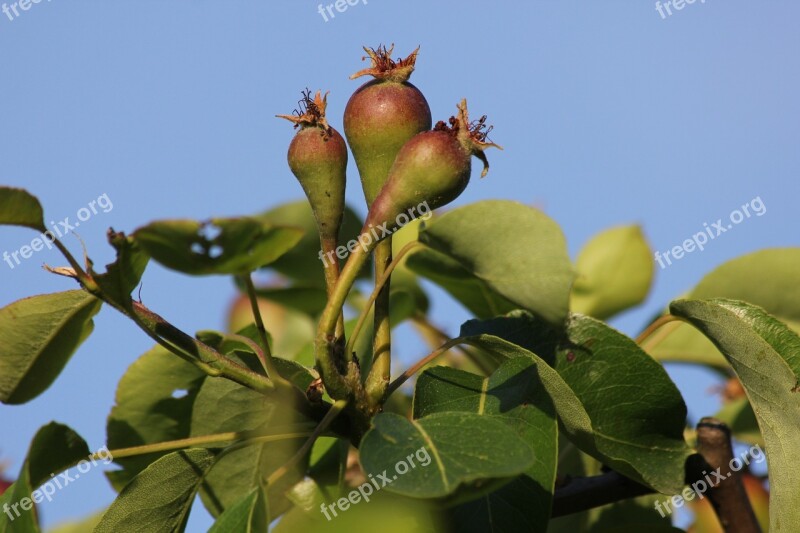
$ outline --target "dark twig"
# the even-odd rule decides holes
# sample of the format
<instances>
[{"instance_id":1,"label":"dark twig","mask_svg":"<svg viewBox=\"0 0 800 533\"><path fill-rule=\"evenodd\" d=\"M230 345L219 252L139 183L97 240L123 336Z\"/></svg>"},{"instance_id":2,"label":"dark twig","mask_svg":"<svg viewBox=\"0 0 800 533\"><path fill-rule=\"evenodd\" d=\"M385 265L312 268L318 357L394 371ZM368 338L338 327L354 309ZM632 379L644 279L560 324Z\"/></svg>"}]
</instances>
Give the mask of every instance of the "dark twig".
<instances>
[{"instance_id":1,"label":"dark twig","mask_svg":"<svg viewBox=\"0 0 800 533\"><path fill-rule=\"evenodd\" d=\"M563 485L556 490L553 501L552 518L576 513L604 505L655 492L650 488L635 482L614 471L611 471L598 476L569 478Z\"/></svg>"},{"instance_id":2,"label":"dark twig","mask_svg":"<svg viewBox=\"0 0 800 533\"><path fill-rule=\"evenodd\" d=\"M734 458L729 428L719 420L712 418L702 418L697 426L698 451L705 461L704 472L717 471L718 476L712 475L714 479L725 478L711 487L706 494L712 505L723 528L726 533L760 533L761 529L744 488L740 472L730 469Z\"/></svg>"}]
</instances>

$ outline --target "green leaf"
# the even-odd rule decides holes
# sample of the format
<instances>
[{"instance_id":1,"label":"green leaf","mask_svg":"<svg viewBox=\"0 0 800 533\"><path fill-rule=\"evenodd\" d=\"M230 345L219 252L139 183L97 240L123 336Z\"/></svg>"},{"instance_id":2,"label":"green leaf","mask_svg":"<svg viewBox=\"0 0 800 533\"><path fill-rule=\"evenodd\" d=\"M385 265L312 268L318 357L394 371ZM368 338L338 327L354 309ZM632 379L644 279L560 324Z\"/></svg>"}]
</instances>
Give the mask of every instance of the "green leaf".
<instances>
[{"instance_id":1,"label":"green leaf","mask_svg":"<svg viewBox=\"0 0 800 533\"><path fill-rule=\"evenodd\" d=\"M576 263L577 277L571 293L571 310L601 319L606 319L618 313L643 302L649 292L653 280L654 266L652 252L639 226L622 226L607 230L593 237L584 247L579 254Z\"/></svg>"},{"instance_id":2,"label":"green leaf","mask_svg":"<svg viewBox=\"0 0 800 533\"><path fill-rule=\"evenodd\" d=\"M89 273L102 290L105 296L116 303L127 309L131 309L131 293L138 284L149 261L149 256L143 252L133 238L127 236L123 233L110 230L108 234L109 243L115 248L117 256L116 261L106 266L106 274L97 274L90 268Z\"/></svg>"},{"instance_id":3,"label":"green leaf","mask_svg":"<svg viewBox=\"0 0 800 533\"><path fill-rule=\"evenodd\" d=\"M533 362L524 358L516 358L505 362L488 378L443 366L435 367L425 371L418 379L414 399L414 417L421 418L433 413L457 411L496 417L508 425L529 447L533 463L517 480L478 500L455 508L452 515L459 531L492 531L497 532L544 531L548 523L556 473L557 450L557 422L553 404L540 382Z\"/></svg>"},{"instance_id":4,"label":"green leaf","mask_svg":"<svg viewBox=\"0 0 800 533\"><path fill-rule=\"evenodd\" d=\"M571 315L564 330L550 326L529 314L521 312L488 321L469 321L462 328L461 335L467 343L479 347L493 356L498 364L508 359L519 357L531 358L535 363L544 387L552 398L567 434L582 450L623 474L664 493L675 494L682 490L684 465L690 451L683 438L686 415L686 408L681 395L660 364L645 354L632 340L597 320L581 315Z\"/></svg>"},{"instance_id":5,"label":"green leaf","mask_svg":"<svg viewBox=\"0 0 800 533\"><path fill-rule=\"evenodd\" d=\"M273 432L297 433L297 426L312 428L317 424L295 410L294 399L278 393L263 395L228 380L216 379L206 379L195 400L191 421L191 436L203 436L236 431ZM291 459L308 437L299 434L293 438L249 446L225 454L207 477L201 491L201 497L206 507L213 516L217 516L238 502L243 494L265 485L268 476ZM301 460L291 471L282 477L276 485L268 487L269 507L271 515L278 516L289 508L290 504L283 493L303 478L307 464ZM279 367L279 371L288 379L294 378Z\"/></svg>"},{"instance_id":6,"label":"green leaf","mask_svg":"<svg viewBox=\"0 0 800 533\"><path fill-rule=\"evenodd\" d=\"M793 473L800 460L800 452L797 447L800 435L800 337L785 325L754 305L731 300L716 299L707 301L681 300L671 303L671 313L688 321L711 340L731 365L742 383L758 420L766 445L770 485L770 532L792 531L800 521L800 479Z\"/></svg>"},{"instance_id":7,"label":"green leaf","mask_svg":"<svg viewBox=\"0 0 800 533\"><path fill-rule=\"evenodd\" d=\"M434 282L445 290L475 316L479 318L489 318L507 313L519 307L514 303L494 292L488 284L478 278L460 265L457 261L430 249L421 249L412 253L407 260L408 269Z\"/></svg>"},{"instance_id":8,"label":"green leaf","mask_svg":"<svg viewBox=\"0 0 800 533\"><path fill-rule=\"evenodd\" d=\"M271 268L307 287L325 288L323 269L323 263L319 256L321 249L320 241L315 218L307 199L278 206L258 217L269 223L284 226L292 226L302 228L305 234L296 247L271 264ZM350 240L358 236L362 228L363 222L351 207L345 207L339 243L345 244ZM361 273L362 277L368 276L372 269L365 268Z\"/></svg>"},{"instance_id":9,"label":"green leaf","mask_svg":"<svg viewBox=\"0 0 800 533\"><path fill-rule=\"evenodd\" d=\"M120 531L128 531L133 526L138 531L162 531L179 532L185 528L191 506L204 477L215 463L217 452L207 449L189 449L171 453L159 459L139 474L127 485L106 512L98 526L94 529L95 533L116 533Z\"/></svg>"},{"instance_id":10,"label":"green leaf","mask_svg":"<svg viewBox=\"0 0 800 533\"><path fill-rule=\"evenodd\" d=\"M562 232L554 221L536 209L512 201L484 201L453 210L430 222L420 231L419 240L431 248L453 260L499 295L521 308L527 309L554 323L562 321L568 313L570 289L574 276Z\"/></svg>"},{"instance_id":11,"label":"green leaf","mask_svg":"<svg viewBox=\"0 0 800 533\"><path fill-rule=\"evenodd\" d=\"M44 217L43 210L38 199L26 191L21 189L6 187L0 187L0 225L13 225L27 227L42 232L47 230L44 223Z\"/></svg>"},{"instance_id":12,"label":"green leaf","mask_svg":"<svg viewBox=\"0 0 800 533\"><path fill-rule=\"evenodd\" d=\"M38 522L34 511L33 502L38 503L46 499L51 500L56 491L67 486L71 481L67 480L61 481L61 476L51 482L51 474L60 472L68 467L88 458L90 451L85 441L68 426L52 422L38 430L31 443L27 455L17 480L0 498L0 509L7 503L10 507L18 502L20 505L8 510L14 518L12 522L7 512L0 515L0 533L39 532ZM40 490L33 491L44 484ZM76 475L67 477L74 479Z\"/></svg>"},{"instance_id":13,"label":"green leaf","mask_svg":"<svg viewBox=\"0 0 800 533\"><path fill-rule=\"evenodd\" d=\"M494 418L471 413L446 412L433 414L415 421L390 413L379 414L373 420L373 426L363 438L360 448L361 464L365 471L375 477L381 488L395 493L421 498L434 498L448 496L464 485L482 484L488 480L516 476L530 467L533 461L529 446L506 424Z\"/></svg>"},{"instance_id":14,"label":"green leaf","mask_svg":"<svg viewBox=\"0 0 800 533\"><path fill-rule=\"evenodd\" d=\"M118 449L182 439L190 437L189 424L194 400L206 375L194 365L176 356L160 346L156 346L137 359L128 369L118 384L115 401L107 422L107 444L110 449ZM106 473L115 489L119 491L132 479L150 464L168 452L159 452L114 460L122 469Z\"/></svg>"},{"instance_id":15,"label":"green leaf","mask_svg":"<svg viewBox=\"0 0 800 533\"><path fill-rule=\"evenodd\" d=\"M345 488L345 477L347 469L347 460L351 443L343 439L323 436L317 439L313 447L309 462L310 466L308 476L317 484L321 493L330 499L335 497Z\"/></svg>"},{"instance_id":16,"label":"green leaf","mask_svg":"<svg viewBox=\"0 0 800 533\"><path fill-rule=\"evenodd\" d=\"M261 488L259 488L252 491L237 503L221 514L210 529L208 533L267 533L269 524L266 505Z\"/></svg>"},{"instance_id":17,"label":"green leaf","mask_svg":"<svg viewBox=\"0 0 800 533\"><path fill-rule=\"evenodd\" d=\"M102 302L91 295L81 290L36 296L17 301L0 310L0 401L7 404L20 404L28 402L46 390L55 380L67 363L72 355L93 330L92 317L100 310Z\"/></svg>"},{"instance_id":18,"label":"green leaf","mask_svg":"<svg viewBox=\"0 0 800 533\"><path fill-rule=\"evenodd\" d=\"M137 243L154 259L168 268L191 275L232 274L244 274L271 263L293 248L302 238L303 230L299 228L273 225L254 217L218 218L203 223L191 220L171 220L157 221L136 230L133 236Z\"/></svg>"},{"instance_id":19,"label":"green leaf","mask_svg":"<svg viewBox=\"0 0 800 533\"><path fill-rule=\"evenodd\" d=\"M706 276L685 298L695 300L719 298L745 301L758 306L787 325L794 331L800 333L800 267L800 248L764 249L738 258L722 265ZM667 324L642 345L657 360L668 361L685 361L727 368L727 363L713 343L699 332L687 324L676 322Z\"/></svg>"}]
</instances>

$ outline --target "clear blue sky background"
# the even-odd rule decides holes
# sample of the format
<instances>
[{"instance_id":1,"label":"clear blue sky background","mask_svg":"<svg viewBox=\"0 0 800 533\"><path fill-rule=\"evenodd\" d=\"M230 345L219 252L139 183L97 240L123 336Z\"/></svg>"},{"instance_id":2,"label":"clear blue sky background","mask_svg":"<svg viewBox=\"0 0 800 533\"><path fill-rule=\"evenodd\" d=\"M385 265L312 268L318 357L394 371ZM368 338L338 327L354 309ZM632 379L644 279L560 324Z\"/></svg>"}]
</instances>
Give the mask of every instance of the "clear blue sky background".
<instances>
[{"instance_id":1,"label":"clear blue sky background","mask_svg":"<svg viewBox=\"0 0 800 533\"><path fill-rule=\"evenodd\" d=\"M329 118L339 127L344 104L358 84L347 76L362 67L360 46L395 42L401 54L423 45L413 81L426 93L436 120L451 116L459 99L468 96L474 115L489 113L495 140L507 150L491 153L492 171L486 180L474 180L457 205L490 198L507 198L538 205L563 226L573 255L593 233L615 224L640 223L655 249L666 250L759 195L769 210L659 273L647 304L614 323L633 335L654 312L725 260L763 247L798 245L798 178L800 174L800 79L798 67L800 5L792 1L700 0L663 20L652 2L511 2L375 0L353 6L326 23L312 1L159 2L41 1L12 21L0 13L0 183L28 188L40 198L50 219L63 219L106 192L114 204L111 212L95 216L78 230L97 265L112 259L103 235L108 226L128 231L153 219L249 214L302 196L285 164L285 152L293 131L273 115L291 111L303 87L330 89ZM16 473L35 430L52 419L71 425L96 449L105 443L104 427L118 379L151 342L115 312L105 308L96 320L96 330L48 393L21 407L0 406L0 456ZM234 291L226 278L185 278L152 265L144 279L143 301L188 331L222 327L225 309ZM0 262L0 306L32 294L72 289L70 281L44 273L42 263L63 264L57 253L44 251L12 270ZM40 509L46 525L101 509L114 498L99 469L87 475ZM671 369L695 417L715 412L708 375L683 368ZM437 290L433 313L452 332L468 315ZM25 230L1 228L0 250L14 251L34 237ZM202 531L210 523L202 510L193 513L189 531ZM417 344L400 335L403 356L418 354ZM352 205L361 206L361 191L353 185L347 193ZM79 242L67 239L77 253Z\"/></svg>"}]
</instances>

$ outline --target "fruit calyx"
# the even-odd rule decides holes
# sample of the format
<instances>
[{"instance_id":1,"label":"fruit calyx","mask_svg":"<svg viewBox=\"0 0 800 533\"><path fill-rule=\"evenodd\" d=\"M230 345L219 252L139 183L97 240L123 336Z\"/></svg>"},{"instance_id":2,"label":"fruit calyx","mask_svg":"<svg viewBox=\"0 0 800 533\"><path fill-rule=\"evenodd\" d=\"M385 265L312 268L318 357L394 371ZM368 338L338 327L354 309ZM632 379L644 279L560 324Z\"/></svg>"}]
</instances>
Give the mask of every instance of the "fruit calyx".
<instances>
[{"instance_id":1,"label":"fruit calyx","mask_svg":"<svg viewBox=\"0 0 800 533\"><path fill-rule=\"evenodd\" d=\"M379 45L377 49L366 47L364 49L368 56L363 57L362 60L371 59L372 63L371 67L362 70L350 76L350 79L356 79L363 76L370 75L377 79L387 80L401 83L408 81L415 68L416 59L419 51L419 47L415 50L405 59L401 58L394 60L390 57L394 49L394 43L388 49L383 45Z\"/></svg>"},{"instance_id":2,"label":"fruit calyx","mask_svg":"<svg viewBox=\"0 0 800 533\"><path fill-rule=\"evenodd\" d=\"M311 90L307 89L301 93L303 97L298 102L298 108L294 110L292 115L276 115L276 117L286 119L293 123L295 128L306 128L317 127L322 131L323 137L326 141L332 134L332 128L328 123L326 117L327 100L328 92L323 95L319 89L313 99L311 99Z\"/></svg>"},{"instance_id":3,"label":"fruit calyx","mask_svg":"<svg viewBox=\"0 0 800 533\"><path fill-rule=\"evenodd\" d=\"M468 153L475 156L483 162L484 167L481 173L481 178L485 177L489 170L489 163L484 153L487 148L494 147L502 150L501 146L491 141L488 136L494 127L486 124L487 116L483 115L480 119L470 122L466 99L463 100L457 105L459 112L457 117L451 116L447 123L443 121L438 121L432 130L446 132L454 136Z\"/></svg>"}]
</instances>

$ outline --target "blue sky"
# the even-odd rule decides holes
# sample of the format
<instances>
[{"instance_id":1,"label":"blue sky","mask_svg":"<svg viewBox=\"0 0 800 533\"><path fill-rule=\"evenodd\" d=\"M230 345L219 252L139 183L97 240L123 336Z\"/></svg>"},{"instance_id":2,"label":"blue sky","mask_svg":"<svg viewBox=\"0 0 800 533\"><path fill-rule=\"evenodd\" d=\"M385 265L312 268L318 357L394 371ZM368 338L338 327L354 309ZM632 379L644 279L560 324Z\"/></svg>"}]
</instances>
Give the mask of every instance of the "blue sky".
<instances>
[{"instance_id":1,"label":"blue sky","mask_svg":"<svg viewBox=\"0 0 800 533\"><path fill-rule=\"evenodd\" d=\"M452 115L460 98L467 97L474 115L488 114L504 152L491 152L492 171L485 180L475 179L456 205L494 197L536 204L562 225L573 256L593 233L616 224L640 223L654 249L667 250L757 196L768 210L658 273L653 293L644 306L619 318L614 324L631 335L658 309L725 260L765 247L798 245L798 177L800 173L800 70L795 56L800 47L799 6L794 2L696 1L663 20L652 2L435 2L374 0L352 6L325 22L316 3L300 0L269 2L118 2L44 0L13 19L0 14L0 183L28 188L41 199L50 220L60 220L107 193L114 209L91 217L78 231L98 265L112 259L103 237L106 227L129 231L153 219L248 214L303 196L284 160L292 129L273 115L291 112L302 88L330 90L329 118L339 128L345 103L359 83L347 77L361 67L362 46L395 42L398 54L422 47L413 81L427 96L436 121ZM117 382L129 364L151 343L114 311L106 309L96 318L96 330L49 392L21 407L0 406L0 457L16 473L35 429L53 419L71 425L96 449L105 442L104 428ZM225 309L234 291L226 278L185 278L153 265L144 276L144 302L187 331L222 327ZM53 251L42 251L13 269L0 262L0 306L32 294L70 289L69 281L46 274L40 266L64 262ZM103 508L114 496L97 470L41 508L45 525ZM687 368L670 369L688 400L692 417L714 413L707 375ZM468 315L435 289L434 317L452 332ZM22 229L0 229L0 251L18 249L34 236ZM351 173L350 204L363 209L355 172ZM418 345L400 336L400 352L409 359L419 353ZM191 519L190 531L201 531L209 521L198 511ZM79 253L80 243L68 238L69 247Z\"/></svg>"}]
</instances>

